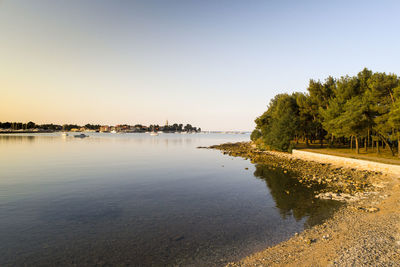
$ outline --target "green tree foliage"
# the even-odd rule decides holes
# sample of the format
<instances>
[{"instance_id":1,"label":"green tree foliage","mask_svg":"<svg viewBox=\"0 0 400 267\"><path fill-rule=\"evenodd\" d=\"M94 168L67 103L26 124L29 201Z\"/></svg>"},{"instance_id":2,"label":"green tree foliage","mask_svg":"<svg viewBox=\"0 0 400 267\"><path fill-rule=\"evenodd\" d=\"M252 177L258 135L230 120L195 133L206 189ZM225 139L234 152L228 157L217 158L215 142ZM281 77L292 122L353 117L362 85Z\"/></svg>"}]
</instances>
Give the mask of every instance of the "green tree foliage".
<instances>
[{"instance_id":1,"label":"green tree foliage","mask_svg":"<svg viewBox=\"0 0 400 267\"><path fill-rule=\"evenodd\" d=\"M393 130L394 128L396 132L397 143L398 149L399 152L398 155L400 158L400 84L398 84L398 85L393 91L393 101L389 114L389 119L388 121Z\"/></svg>"},{"instance_id":2,"label":"green tree foliage","mask_svg":"<svg viewBox=\"0 0 400 267\"><path fill-rule=\"evenodd\" d=\"M40 129L48 131L58 131L62 130L62 126L61 125L51 124L43 124L39 126Z\"/></svg>"},{"instance_id":3,"label":"green tree foliage","mask_svg":"<svg viewBox=\"0 0 400 267\"><path fill-rule=\"evenodd\" d=\"M297 106L299 111L298 122L299 124L296 130L296 140L300 138L305 139L308 145L309 140L313 140L316 135L315 135L321 127L319 117L317 111L317 106L312 102L311 98L308 94L302 93L295 93Z\"/></svg>"},{"instance_id":4,"label":"green tree foliage","mask_svg":"<svg viewBox=\"0 0 400 267\"><path fill-rule=\"evenodd\" d=\"M260 131L261 130L255 129L254 129L251 134L250 137L250 139L253 141L257 141L260 137L261 139L262 135Z\"/></svg>"},{"instance_id":5,"label":"green tree foliage","mask_svg":"<svg viewBox=\"0 0 400 267\"><path fill-rule=\"evenodd\" d=\"M281 150L289 150L291 141L301 139L308 143L325 139L331 142L335 139L347 140L347 143L352 144L354 139L358 150L360 141L364 140L364 146L366 150L370 141L374 142L379 146L380 142L390 148L394 155L396 145L400 152L400 83L396 74L375 73L365 68L354 76L344 76L337 79L330 76L324 82L311 80L307 89L307 93L281 94L272 99L266 112L256 119L256 129L260 131L263 142L271 148Z\"/></svg>"},{"instance_id":6,"label":"green tree foliage","mask_svg":"<svg viewBox=\"0 0 400 267\"><path fill-rule=\"evenodd\" d=\"M188 124L184 127L183 128L183 124L179 124L175 123L171 125L166 125L162 127L160 127L161 130L165 132L180 132L184 131L191 132L200 132L201 130L201 128L193 127L192 125Z\"/></svg>"},{"instance_id":7,"label":"green tree foliage","mask_svg":"<svg viewBox=\"0 0 400 267\"><path fill-rule=\"evenodd\" d=\"M86 124L84 127L87 129L92 130L99 130L101 126L101 125Z\"/></svg>"},{"instance_id":8,"label":"green tree foliage","mask_svg":"<svg viewBox=\"0 0 400 267\"><path fill-rule=\"evenodd\" d=\"M35 123L30 121L30 122L27 123L26 128L29 129L34 129L36 125L35 124Z\"/></svg>"},{"instance_id":9,"label":"green tree foliage","mask_svg":"<svg viewBox=\"0 0 400 267\"><path fill-rule=\"evenodd\" d=\"M64 124L63 126L63 130L66 131L71 131L71 129L80 129L81 127L81 126L73 124Z\"/></svg>"},{"instance_id":10,"label":"green tree foliage","mask_svg":"<svg viewBox=\"0 0 400 267\"><path fill-rule=\"evenodd\" d=\"M263 115L256 120L257 127L261 132L263 140L267 146L273 149L284 151L288 151L290 148L290 142L294 139L299 123L298 114L299 112L295 95L279 94L272 99L268 109Z\"/></svg>"},{"instance_id":11,"label":"green tree foliage","mask_svg":"<svg viewBox=\"0 0 400 267\"><path fill-rule=\"evenodd\" d=\"M36 124L35 123L30 121L31 122L26 123L18 122L3 122L5 123L0 122L0 129L9 130L33 130L33 129L50 131L61 130L62 126L58 125L50 124L44 124L40 125Z\"/></svg>"}]
</instances>

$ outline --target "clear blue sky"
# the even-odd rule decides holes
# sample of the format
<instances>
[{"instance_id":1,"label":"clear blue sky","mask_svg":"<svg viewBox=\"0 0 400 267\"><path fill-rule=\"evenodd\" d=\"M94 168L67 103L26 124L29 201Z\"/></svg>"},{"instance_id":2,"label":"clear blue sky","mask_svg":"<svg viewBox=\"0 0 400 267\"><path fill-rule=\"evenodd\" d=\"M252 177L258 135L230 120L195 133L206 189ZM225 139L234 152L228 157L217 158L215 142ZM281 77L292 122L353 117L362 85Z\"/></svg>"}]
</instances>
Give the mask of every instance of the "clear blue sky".
<instances>
[{"instance_id":1,"label":"clear blue sky","mask_svg":"<svg viewBox=\"0 0 400 267\"><path fill-rule=\"evenodd\" d=\"M164 123L167 119L171 122L191 123L207 130L251 130L254 126L254 119L265 110L270 99L277 93L305 91L310 78L323 79L329 76L353 75L365 67L378 71L400 73L400 1L166 1L64 1L50 0L21 1L2 0L0 6L0 121L25 121L67 123L99 123L103 124L134 123Z\"/></svg>"}]
</instances>

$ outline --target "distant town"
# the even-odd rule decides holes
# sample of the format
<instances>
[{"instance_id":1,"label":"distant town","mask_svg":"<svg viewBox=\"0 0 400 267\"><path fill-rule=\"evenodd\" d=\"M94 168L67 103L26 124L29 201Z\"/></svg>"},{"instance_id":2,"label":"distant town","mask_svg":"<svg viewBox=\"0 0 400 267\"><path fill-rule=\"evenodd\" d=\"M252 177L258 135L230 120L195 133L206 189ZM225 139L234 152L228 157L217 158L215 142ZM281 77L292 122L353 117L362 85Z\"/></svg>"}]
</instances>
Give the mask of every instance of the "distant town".
<instances>
[{"instance_id":1,"label":"distant town","mask_svg":"<svg viewBox=\"0 0 400 267\"><path fill-rule=\"evenodd\" d=\"M117 125L113 126L109 125L89 124L82 126L74 124L66 124L62 125L54 124L37 124L33 122L24 123L20 122L0 122L0 131L4 133L22 132L55 132L59 131L70 132L120 132L129 133L152 132L181 132L194 133L201 132L201 127L194 127L190 124L183 125L175 123L171 125L167 121L163 127L157 124L147 126L139 124L132 125L124 124Z\"/></svg>"},{"instance_id":2,"label":"distant town","mask_svg":"<svg viewBox=\"0 0 400 267\"><path fill-rule=\"evenodd\" d=\"M82 126L75 124L66 124L62 125L54 124L37 124L31 121L27 123L19 122L0 122L0 134L13 133L40 133L63 132L91 132L114 133L144 133L148 132L181 133L215 133L238 134L249 134L249 131L204 131L199 127L194 127L190 124L183 125L175 123L171 125L167 121L163 127L157 124L152 124L148 126L137 124L133 125L121 124L113 126L109 125L89 124Z\"/></svg>"}]
</instances>

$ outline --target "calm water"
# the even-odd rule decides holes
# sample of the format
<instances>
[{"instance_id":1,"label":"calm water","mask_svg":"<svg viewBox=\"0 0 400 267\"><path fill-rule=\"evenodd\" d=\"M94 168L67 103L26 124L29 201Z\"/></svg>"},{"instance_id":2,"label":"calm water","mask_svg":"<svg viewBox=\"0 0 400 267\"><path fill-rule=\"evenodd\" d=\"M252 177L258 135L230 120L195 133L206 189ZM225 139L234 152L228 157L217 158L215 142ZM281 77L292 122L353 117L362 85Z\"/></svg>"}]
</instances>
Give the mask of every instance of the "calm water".
<instances>
[{"instance_id":1,"label":"calm water","mask_svg":"<svg viewBox=\"0 0 400 267\"><path fill-rule=\"evenodd\" d=\"M332 201L314 200L314 188L305 188L288 174L283 174L282 170L271 170L267 166L251 164L248 160L226 156L215 150L196 149L197 146L205 146L227 142L249 140L249 135L199 134L192 135L164 134L155 137L144 134L92 134L90 138L81 139L70 137L64 138L57 134L40 134L36 135L0 135L0 266L39 265L100 265L140 266L193 265L200 266L221 265L286 239L295 233L328 217L339 204Z\"/></svg>"}]
</instances>

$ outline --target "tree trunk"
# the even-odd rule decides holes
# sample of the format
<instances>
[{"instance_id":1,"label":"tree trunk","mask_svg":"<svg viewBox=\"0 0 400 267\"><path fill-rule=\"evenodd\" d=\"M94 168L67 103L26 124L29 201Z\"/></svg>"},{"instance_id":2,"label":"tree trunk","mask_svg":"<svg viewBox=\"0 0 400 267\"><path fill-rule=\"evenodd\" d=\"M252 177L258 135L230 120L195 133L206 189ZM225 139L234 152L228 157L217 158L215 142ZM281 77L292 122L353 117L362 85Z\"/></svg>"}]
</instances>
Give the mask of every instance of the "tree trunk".
<instances>
[{"instance_id":1,"label":"tree trunk","mask_svg":"<svg viewBox=\"0 0 400 267\"><path fill-rule=\"evenodd\" d=\"M367 138L365 138L364 142L365 150L366 154L368 152L367 143L368 145Z\"/></svg>"},{"instance_id":2,"label":"tree trunk","mask_svg":"<svg viewBox=\"0 0 400 267\"><path fill-rule=\"evenodd\" d=\"M400 159L400 136L398 133L398 156Z\"/></svg>"},{"instance_id":3,"label":"tree trunk","mask_svg":"<svg viewBox=\"0 0 400 267\"><path fill-rule=\"evenodd\" d=\"M376 151L374 149L374 142L375 141L371 140L372 152Z\"/></svg>"},{"instance_id":4,"label":"tree trunk","mask_svg":"<svg viewBox=\"0 0 400 267\"><path fill-rule=\"evenodd\" d=\"M356 153L359 154L359 148L358 137L355 137L356 149Z\"/></svg>"},{"instance_id":5,"label":"tree trunk","mask_svg":"<svg viewBox=\"0 0 400 267\"><path fill-rule=\"evenodd\" d=\"M377 147L377 154L380 154L380 147L379 140L376 141Z\"/></svg>"},{"instance_id":6,"label":"tree trunk","mask_svg":"<svg viewBox=\"0 0 400 267\"><path fill-rule=\"evenodd\" d=\"M351 136L350 141L350 147L352 151L353 149L353 136Z\"/></svg>"},{"instance_id":7,"label":"tree trunk","mask_svg":"<svg viewBox=\"0 0 400 267\"><path fill-rule=\"evenodd\" d=\"M393 149L384 137L380 136L381 140L382 139L384 147L385 145L388 146L391 152L392 156L395 156L394 150Z\"/></svg>"}]
</instances>

